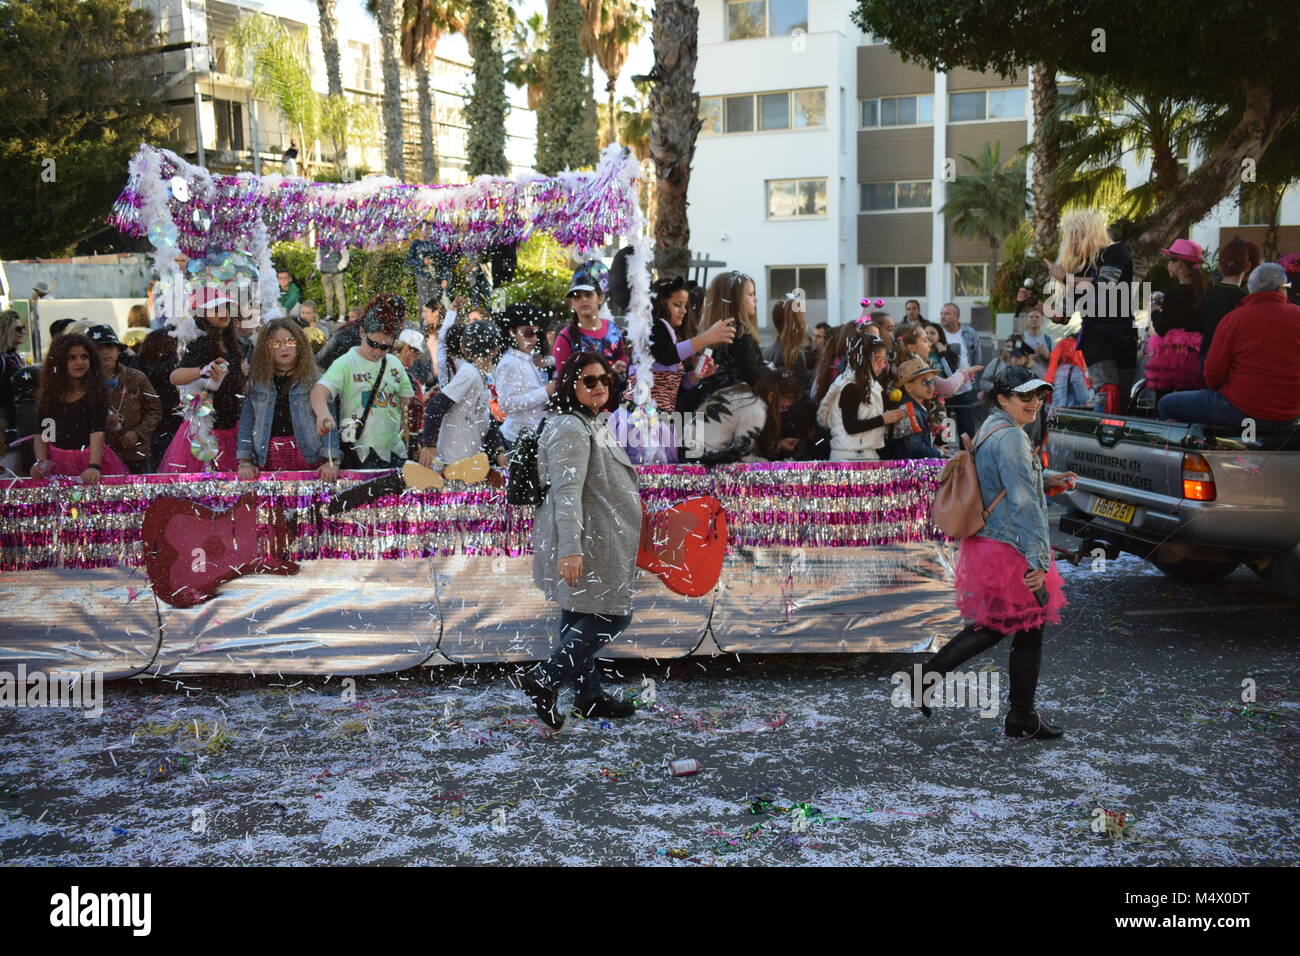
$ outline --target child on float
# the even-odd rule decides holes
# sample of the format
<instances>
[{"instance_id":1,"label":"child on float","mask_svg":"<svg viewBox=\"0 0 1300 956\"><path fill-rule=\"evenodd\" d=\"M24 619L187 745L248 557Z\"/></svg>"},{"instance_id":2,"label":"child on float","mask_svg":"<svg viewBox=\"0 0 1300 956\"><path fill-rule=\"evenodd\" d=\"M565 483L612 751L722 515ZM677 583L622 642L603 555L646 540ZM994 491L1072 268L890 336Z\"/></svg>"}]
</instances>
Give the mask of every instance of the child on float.
<instances>
[{"instance_id":1,"label":"child on float","mask_svg":"<svg viewBox=\"0 0 1300 956\"><path fill-rule=\"evenodd\" d=\"M911 356L898 366L894 380L895 387L901 389L903 395L898 407L904 414L892 425L883 447L884 457L890 460L915 459L937 459L945 457L944 453L933 444L929 419L937 407L934 401L935 384L938 374L925 359Z\"/></svg>"},{"instance_id":2,"label":"child on float","mask_svg":"<svg viewBox=\"0 0 1300 956\"><path fill-rule=\"evenodd\" d=\"M846 344L847 367L832 383L818 409L818 423L830 432L831 462L879 460L886 438L886 426L900 421L906 413L902 408L884 409L884 393L879 379L886 374L889 364L886 342L859 327L849 334Z\"/></svg>"},{"instance_id":3,"label":"child on float","mask_svg":"<svg viewBox=\"0 0 1300 956\"><path fill-rule=\"evenodd\" d=\"M441 391L430 399L425 410L425 419L420 438L419 464L435 468L435 461L449 464L483 452L499 467L506 467L505 442L490 407L497 395L491 375L497 364L503 343L500 328L491 320L479 319L464 326L459 345L464 360L459 365L455 375Z\"/></svg>"},{"instance_id":4,"label":"child on float","mask_svg":"<svg viewBox=\"0 0 1300 956\"><path fill-rule=\"evenodd\" d=\"M160 471L166 474L234 471L237 463L237 429L244 391L245 369L242 357L243 353L235 327L236 304L216 288L202 287L191 297L191 306L197 314L194 320L201 334L189 343L170 377L170 382L179 388L201 381L212 392L213 414L212 430L217 442L217 454L210 463L196 458L191 446L192 423L184 421L169 445L160 464Z\"/></svg>"},{"instance_id":5,"label":"child on float","mask_svg":"<svg viewBox=\"0 0 1300 956\"><path fill-rule=\"evenodd\" d=\"M321 479L332 481L337 478L340 458L337 429L329 429L323 437L317 434L316 421L311 405L311 391L317 380L317 367L304 331L293 319L283 318L271 321L261 329L255 344L248 381L248 390L241 412L238 439L239 479L256 480L261 469L272 472L316 470Z\"/></svg>"},{"instance_id":6,"label":"child on float","mask_svg":"<svg viewBox=\"0 0 1300 956\"><path fill-rule=\"evenodd\" d=\"M85 485L97 484L103 474L124 475L129 471L105 441L109 407L109 395L97 349L86 335L65 333L52 342L43 367L37 394L38 428L34 433L35 461L30 472L32 478L43 479L54 475L79 476Z\"/></svg>"}]
</instances>

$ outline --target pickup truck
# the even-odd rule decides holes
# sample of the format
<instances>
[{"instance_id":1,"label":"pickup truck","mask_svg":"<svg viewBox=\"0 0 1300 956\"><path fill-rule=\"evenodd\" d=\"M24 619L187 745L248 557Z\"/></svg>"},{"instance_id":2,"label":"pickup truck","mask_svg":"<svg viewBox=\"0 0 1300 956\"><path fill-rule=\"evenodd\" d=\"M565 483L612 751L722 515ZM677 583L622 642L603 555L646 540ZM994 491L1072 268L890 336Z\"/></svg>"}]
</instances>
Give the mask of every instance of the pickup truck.
<instances>
[{"instance_id":1,"label":"pickup truck","mask_svg":"<svg viewBox=\"0 0 1300 956\"><path fill-rule=\"evenodd\" d=\"M1044 452L1048 474L1073 471L1080 477L1075 489L1062 495L1068 511L1060 520L1060 530L1083 540L1078 557L1101 547L1112 558L1125 551L1149 561L1166 573L1187 581L1208 582L1224 577L1244 563L1283 592L1300 598L1300 422L1254 431L1107 414L1080 409L1056 408L1048 415Z\"/></svg>"}]
</instances>

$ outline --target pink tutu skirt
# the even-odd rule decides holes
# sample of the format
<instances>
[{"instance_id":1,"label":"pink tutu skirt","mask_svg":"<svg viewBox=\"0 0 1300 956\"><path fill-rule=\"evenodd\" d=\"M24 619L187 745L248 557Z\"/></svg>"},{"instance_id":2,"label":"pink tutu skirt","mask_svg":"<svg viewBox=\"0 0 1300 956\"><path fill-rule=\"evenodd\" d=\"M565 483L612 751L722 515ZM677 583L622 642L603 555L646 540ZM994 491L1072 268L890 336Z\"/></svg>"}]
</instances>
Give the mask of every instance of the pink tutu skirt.
<instances>
[{"instance_id":1,"label":"pink tutu skirt","mask_svg":"<svg viewBox=\"0 0 1300 956\"><path fill-rule=\"evenodd\" d=\"M52 474L77 477L87 469L91 456L90 449L74 450L63 449L53 445L47 445L50 460L54 466ZM129 471L116 453L105 445L101 465L101 475L127 475Z\"/></svg>"},{"instance_id":2,"label":"pink tutu skirt","mask_svg":"<svg viewBox=\"0 0 1300 956\"><path fill-rule=\"evenodd\" d=\"M183 422L167 449L159 467L159 472L164 474L218 472L237 472L237 428L223 429L214 429L213 434L217 437L219 450L216 458L210 463L201 462L191 453L188 422Z\"/></svg>"},{"instance_id":3,"label":"pink tutu skirt","mask_svg":"<svg viewBox=\"0 0 1300 956\"><path fill-rule=\"evenodd\" d=\"M270 437L264 470L272 472L289 471L309 471L314 470L314 466L309 465L303 457L293 437Z\"/></svg>"},{"instance_id":4,"label":"pink tutu skirt","mask_svg":"<svg viewBox=\"0 0 1300 956\"><path fill-rule=\"evenodd\" d=\"M1174 329L1162 336L1152 334L1148 339L1146 347L1147 357L1143 375L1148 388L1160 391L1196 390L1204 388L1200 352L1202 337L1200 333Z\"/></svg>"},{"instance_id":5,"label":"pink tutu skirt","mask_svg":"<svg viewBox=\"0 0 1300 956\"><path fill-rule=\"evenodd\" d=\"M1003 542L978 535L961 540L955 572L957 597L956 604L965 619L1004 634L1060 622L1059 610L1068 604L1062 591L1062 580L1052 559L1044 583L1049 599L1045 606L1040 606L1034 596L1024 585L1023 579L1029 568L1027 561L1015 548Z\"/></svg>"}]
</instances>

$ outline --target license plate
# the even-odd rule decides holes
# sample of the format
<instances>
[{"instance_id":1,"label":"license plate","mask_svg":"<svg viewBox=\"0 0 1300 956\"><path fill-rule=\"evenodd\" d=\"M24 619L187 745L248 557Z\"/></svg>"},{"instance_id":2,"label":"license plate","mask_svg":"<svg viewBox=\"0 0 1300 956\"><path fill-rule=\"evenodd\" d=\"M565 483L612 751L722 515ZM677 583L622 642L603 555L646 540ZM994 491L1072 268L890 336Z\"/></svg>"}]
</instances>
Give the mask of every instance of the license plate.
<instances>
[{"instance_id":1,"label":"license plate","mask_svg":"<svg viewBox=\"0 0 1300 956\"><path fill-rule=\"evenodd\" d=\"M1097 498L1093 505L1092 511L1094 515L1111 519L1127 524L1131 523L1135 514L1136 506L1104 498Z\"/></svg>"}]
</instances>

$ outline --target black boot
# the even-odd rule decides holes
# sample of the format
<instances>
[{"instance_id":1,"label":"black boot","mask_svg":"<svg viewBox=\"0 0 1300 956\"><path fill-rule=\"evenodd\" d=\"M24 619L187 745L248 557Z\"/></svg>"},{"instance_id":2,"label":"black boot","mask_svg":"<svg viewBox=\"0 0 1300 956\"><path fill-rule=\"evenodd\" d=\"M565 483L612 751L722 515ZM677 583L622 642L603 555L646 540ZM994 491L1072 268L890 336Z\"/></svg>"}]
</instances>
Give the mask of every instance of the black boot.
<instances>
[{"instance_id":1,"label":"black boot","mask_svg":"<svg viewBox=\"0 0 1300 956\"><path fill-rule=\"evenodd\" d=\"M1041 663L1042 627L1018 632L1014 637L1009 658L1010 683L1009 700L1011 708L1004 725L1005 736L1019 739L1053 739L1063 735L1063 730L1047 723L1035 711L1034 702Z\"/></svg>"},{"instance_id":2,"label":"black boot","mask_svg":"<svg viewBox=\"0 0 1300 956\"><path fill-rule=\"evenodd\" d=\"M562 728L565 718L559 711L557 707L557 693L555 689L541 684L530 675L522 675L518 681L519 686L532 701L539 717L554 730L558 730Z\"/></svg>"},{"instance_id":3,"label":"black boot","mask_svg":"<svg viewBox=\"0 0 1300 956\"><path fill-rule=\"evenodd\" d=\"M951 640L932 658L922 668L922 695L925 688L924 679L929 673L945 674L974 656L998 643L1004 635L990 629L974 624L969 624ZM921 711L927 718L932 716L932 709L922 702Z\"/></svg>"},{"instance_id":4,"label":"black boot","mask_svg":"<svg viewBox=\"0 0 1300 956\"><path fill-rule=\"evenodd\" d=\"M591 718L608 718L621 719L631 717L636 712L633 704L618 700L606 694L602 693L599 697L589 701L574 700L574 712L584 717Z\"/></svg>"}]
</instances>

